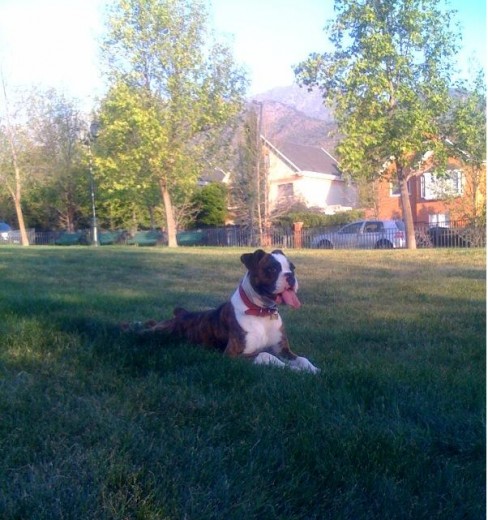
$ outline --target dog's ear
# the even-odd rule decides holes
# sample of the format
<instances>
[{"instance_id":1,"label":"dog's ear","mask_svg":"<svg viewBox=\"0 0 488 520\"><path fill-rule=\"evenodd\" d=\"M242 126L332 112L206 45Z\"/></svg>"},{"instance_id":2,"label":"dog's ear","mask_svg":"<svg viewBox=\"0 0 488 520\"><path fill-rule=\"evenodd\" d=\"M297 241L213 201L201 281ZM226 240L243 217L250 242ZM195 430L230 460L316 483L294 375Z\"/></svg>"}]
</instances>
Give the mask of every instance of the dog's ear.
<instances>
[{"instance_id":1,"label":"dog's ear","mask_svg":"<svg viewBox=\"0 0 488 520\"><path fill-rule=\"evenodd\" d=\"M265 251L259 249L254 252L255 253L251 253L243 254L241 257L241 262L245 265L248 270L253 270L264 256L266 255Z\"/></svg>"},{"instance_id":2,"label":"dog's ear","mask_svg":"<svg viewBox=\"0 0 488 520\"><path fill-rule=\"evenodd\" d=\"M285 256L285 255L282 250L278 249L274 249L276 250L273 250L271 254L280 254L284 256Z\"/></svg>"}]
</instances>

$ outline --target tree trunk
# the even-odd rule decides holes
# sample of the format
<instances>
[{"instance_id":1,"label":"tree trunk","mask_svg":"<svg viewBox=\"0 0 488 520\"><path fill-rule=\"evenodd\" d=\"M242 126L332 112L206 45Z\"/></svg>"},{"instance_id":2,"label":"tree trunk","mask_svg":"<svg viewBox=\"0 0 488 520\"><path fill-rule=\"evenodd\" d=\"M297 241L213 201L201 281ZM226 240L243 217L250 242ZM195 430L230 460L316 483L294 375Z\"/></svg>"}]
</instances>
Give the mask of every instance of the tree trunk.
<instances>
[{"instance_id":1,"label":"tree trunk","mask_svg":"<svg viewBox=\"0 0 488 520\"><path fill-rule=\"evenodd\" d=\"M165 210L167 226L168 242L168 246L173 248L178 246L176 238L176 224L173 211L170 194L167 187L166 183L162 180L160 183L161 192L164 206Z\"/></svg>"},{"instance_id":2,"label":"tree trunk","mask_svg":"<svg viewBox=\"0 0 488 520\"><path fill-rule=\"evenodd\" d=\"M16 161L16 157L15 155L14 167L15 171L16 185L14 190L10 185L9 189L14 205L18 222L18 224L21 236L21 242L23 246L29 246L29 240L25 225L21 203L21 193L20 176L20 172L17 166Z\"/></svg>"},{"instance_id":3,"label":"tree trunk","mask_svg":"<svg viewBox=\"0 0 488 520\"><path fill-rule=\"evenodd\" d=\"M417 249L415 234L415 231L408 187L408 178L404 174L402 169L398 169L397 172L398 180L400 188L401 203L402 207L403 219L405 226L406 236L407 249Z\"/></svg>"},{"instance_id":4,"label":"tree trunk","mask_svg":"<svg viewBox=\"0 0 488 520\"><path fill-rule=\"evenodd\" d=\"M21 235L21 239L23 247L24 246L28 246L30 245L28 235L26 229L21 206L19 201L16 198L15 203L15 207L17 215L18 222Z\"/></svg>"},{"instance_id":5,"label":"tree trunk","mask_svg":"<svg viewBox=\"0 0 488 520\"><path fill-rule=\"evenodd\" d=\"M29 246L29 241L25 226L21 204L21 172L17 158L17 154L14 142L13 128L11 124L9 110L6 87L3 75L1 76L2 82L3 92L5 103L7 130L7 136L11 152L15 176L15 187L9 187L13 199L17 216L21 236L22 246Z\"/></svg>"}]
</instances>

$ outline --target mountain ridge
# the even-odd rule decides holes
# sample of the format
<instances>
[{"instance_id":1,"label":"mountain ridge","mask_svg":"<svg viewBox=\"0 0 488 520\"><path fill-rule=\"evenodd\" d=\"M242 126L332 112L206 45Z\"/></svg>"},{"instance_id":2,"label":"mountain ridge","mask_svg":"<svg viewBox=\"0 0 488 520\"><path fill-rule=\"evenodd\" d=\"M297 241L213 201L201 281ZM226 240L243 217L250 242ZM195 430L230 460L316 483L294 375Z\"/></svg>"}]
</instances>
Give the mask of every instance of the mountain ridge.
<instances>
[{"instance_id":1,"label":"mountain ridge","mask_svg":"<svg viewBox=\"0 0 488 520\"><path fill-rule=\"evenodd\" d=\"M333 111L324 105L322 94L317 90L310 91L306 88L293 84L288 86L276 87L265 92L252 97L253 100L258 102L265 101L271 101L280 102L285 105L293 108L311 118L325 121L330 123L334 121Z\"/></svg>"},{"instance_id":2,"label":"mountain ridge","mask_svg":"<svg viewBox=\"0 0 488 520\"><path fill-rule=\"evenodd\" d=\"M295 85L285 87L277 87L252 97L250 102L260 104L262 108L262 117L261 126L263 135L276 145L287 141L306 145L323 147L333 154L338 141L336 133L337 127L331 110L324 105L320 91L310 91Z\"/></svg>"}]
</instances>

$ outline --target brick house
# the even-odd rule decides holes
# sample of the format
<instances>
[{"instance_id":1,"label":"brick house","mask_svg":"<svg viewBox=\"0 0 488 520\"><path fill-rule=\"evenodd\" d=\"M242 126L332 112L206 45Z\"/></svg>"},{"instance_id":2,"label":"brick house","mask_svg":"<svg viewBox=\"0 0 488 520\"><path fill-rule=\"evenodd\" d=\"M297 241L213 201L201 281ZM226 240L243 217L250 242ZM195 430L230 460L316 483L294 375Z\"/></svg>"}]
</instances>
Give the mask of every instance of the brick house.
<instances>
[{"instance_id":1,"label":"brick house","mask_svg":"<svg viewBox=\"0 0 488 520\"><path fill-rule=\"evenodd\" d=\"M262 136L263 152L267 174L268 201L270 213L282 207L290 207L293 203L300 202L304 204L309 208L320 208L324 213L329 214L351 209L357 205L357 189L344 178L338 168L338 162L328 151L323 148L286 142L276 146Z\"/></svg>"},{"instance_id":2,"label":"brick house","mask_svg":"<svg viewBox=\"0 0 488 520\"><path fill-rule=\"evenodd\" d=\"M436 177L431 170L409 180L409 186L410 200L414 222L432 225L444 224L478 214L480 209L486 202L486 189L485 185L486 171L474 172L464 169L460 162L454 159L449 159L447 166L447 174L445 178ZM375 207L367 210L367 217L373 217L381 219L402 219L401 199L398 184L383 178L375 184Z\"/></svg>"}]
</instances>

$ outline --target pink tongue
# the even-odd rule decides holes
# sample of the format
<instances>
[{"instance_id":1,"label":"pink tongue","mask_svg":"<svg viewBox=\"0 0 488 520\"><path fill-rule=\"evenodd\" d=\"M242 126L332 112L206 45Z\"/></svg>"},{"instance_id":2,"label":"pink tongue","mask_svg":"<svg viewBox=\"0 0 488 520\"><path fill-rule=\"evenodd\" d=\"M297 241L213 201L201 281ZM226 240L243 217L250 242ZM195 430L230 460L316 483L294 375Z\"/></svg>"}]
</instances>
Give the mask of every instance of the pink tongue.
<instances>
[{"instance_id":1,"label":"pink tongue","mask_svg":"<svg viewBox=\"0 0 488 520\"><path fill-rule=\"evenodd\" d=\"M298 309L301 305L301 304L295 293L296 292L291 289L289 289L284 291L281 295L284 303L296 309Z\"/></svg>"}]
</instances>

